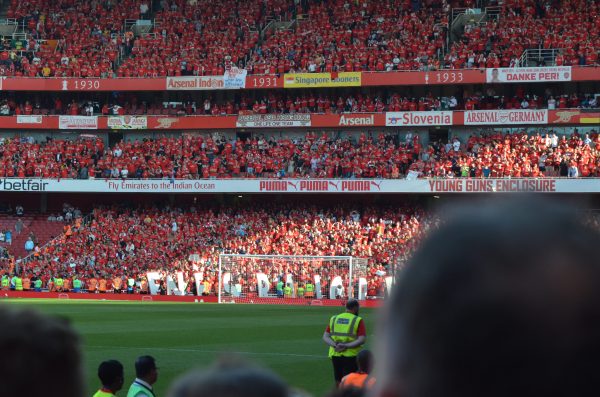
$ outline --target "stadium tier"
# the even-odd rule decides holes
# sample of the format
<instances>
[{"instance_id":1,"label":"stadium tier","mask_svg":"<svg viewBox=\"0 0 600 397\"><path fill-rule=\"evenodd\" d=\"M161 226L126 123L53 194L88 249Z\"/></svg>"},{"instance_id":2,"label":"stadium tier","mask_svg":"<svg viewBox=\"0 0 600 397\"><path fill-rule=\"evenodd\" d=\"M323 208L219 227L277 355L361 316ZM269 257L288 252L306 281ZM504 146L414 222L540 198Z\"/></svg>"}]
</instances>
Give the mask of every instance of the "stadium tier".
<instances>
[{"instance_id":1,"label":"stadium tier","mask_svg":"<svg viewBox=\"0 0 600 397\"><path fill-rule=\"evenodd\" d=\"M463 69L477 67L493 68L523 66L523 55L530 51L537 51L537 65L597 65L599 48L598 3L591 0L540 3L530 0L503 1L501 6L494 6L491 1L478 1L478 8L452 8L444 1L345 2L337 0L315 1L270 0L265 2L233 2L225 0L178 0L147 2L139 0L88 4L64 0L12 0L6 7L7 25L15 28L10 39L5 41L0 56L4 76L143 77L194 75L221 75L233 66L244 68L251 74L416 70Z\"/></svg>"},{"instance_id":2,"label":"stadium tier","mask_svg":"<svg viewBox=\"0 0 600 397\"><path fill-rule=\"evenodd\" d=\"M391 93L387 95L366 93L352 92L337 96L325 95L319 92L271 93L267 95L232 95L227 98L214 98L210 95L189 95L186 99L176 98L158 101L150 95L142 95L130 93L108 98L95 97L71 99L68 95L32 99L30 94L11 95L0 103L0 115L70 115L75 116L114 115L121 116L158 115L181 116L201 115L212 116L280 114L321 114L411 112L467 110L558 109L600 109L600 105L596 97L590 93L554 94L547 88L542 92L524 92L522 87L517 87L516 92L503 95L492 90L485 93L464 91L448 96L434 96L431 91L426 93L414 92L409 96L405 93Z\"/></svg>"},{"instance_id":3,"label":"stadium tier","mask_svg":"<svg viewBox=\"0 0 600 397\"><path fill-rule=\"evenodd\" d=\"M538 131L530 134L523 131L510 134L500 132L473 134L463 143L457 137L445 143L435 141L423 146L418 135L407 134L402 141L398 134L358 135L347 135L310 132L303 136L276 138L262 135L243 140L219 134L185 135L178 138L147 139L119 142L107 149L100 138L82 137L76 140L54 140L38 143L26 138L3 139L0 148L0 177L60 179L118 178L149 179L295 178L373 178L396 179L403 178L410 172L415 177L444 177L511 178L554 176L585 177L598 176L600 172L600 135L596 132L583 135L576 132L566 135Z\"/></svg>"}]
</instances>

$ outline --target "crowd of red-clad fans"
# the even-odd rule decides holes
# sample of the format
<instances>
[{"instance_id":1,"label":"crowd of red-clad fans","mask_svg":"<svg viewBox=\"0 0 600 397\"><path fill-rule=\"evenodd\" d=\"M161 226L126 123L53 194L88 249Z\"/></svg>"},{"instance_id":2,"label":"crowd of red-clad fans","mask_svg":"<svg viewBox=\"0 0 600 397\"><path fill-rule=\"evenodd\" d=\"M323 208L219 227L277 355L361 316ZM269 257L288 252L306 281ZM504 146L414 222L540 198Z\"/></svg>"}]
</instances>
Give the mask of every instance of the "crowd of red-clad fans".
<instances>
[{"instance_id":1,"label":"crowd of red-clad fans","mask_svg":"<svg viewBox=\"0 0 600 397\"><path fill-rule=\"evenodd\" d=\"M5 138L0 145L0 177L80 178L130 178L143 179L152 178L185 179L214 178L271 178L292 177L327 178L385 178L398 179L409 173L423 177L535 177L547 176L584 177L600 175L600 136L596 130L581 135L575 130L570 135L559 135L551 131L528 133L524 131L513 133L491 132L472 135L465 143L454 137L449 143L433 142L423 146L418 134L407 133L402 137L398 134L371 134L349 135L308 132L305 136L278 138L259 135L243 140L239 138L229 138L221 134L183 135L179 137L124 141L107 148L101 139L85 136L76 140L50 140L40 143L28 138Z\"/></svg>"},{"instance_id":2,"label":"crowd of red-clad fans","mask_svg":"<svg viewBox=\"0 0 600 397\"><path fill-rule=\"evenodd\" d=\"M197 99L151 102L139 99L137 95L121 94L110 103L93 100L72 100L66 103L60 97L50 98L39 98L33 101L20 102L12 97L0 102L0 115L51 115L58 114L81 115L212 115L212 116L246 114L339 113L347 112L358 113L373 113L389 111L417 111L511 109L539 109L596 108L600 106L592 94L553 95L550 91L543 96L528 94L518 88L513 96L498 95L494 92L474 92L467 95L436 97L430 93L418 98L395 93L387 95L351 94L332 96L311 93L298 95L286 95L274 93L254 98L243 95L237 98L214 100L210 97Z\"/></svg>"},{"instance_id":3,"label":"crowd of red-clad fans","mask_svg":"<svg viewBox=\"0 0 600 397\"><path fill-rule=\"evenodd\" d=\"M255 74L294 72L344 71L433 70L443 68L495 67L512 66L526 48L562 49L555 62L560 65L597 65L600 46L597 2L591 0L557 1L505 0L495 18L488 18L484 24L467 24L459 40L446 47L450 5L445 2L418 2L407 0L380 2L329 0L269 0L262 2L234 2L227 0L133 0L94 2L81 2L70 0L12 0L7 15L25 25L28 39L1 45L0 62L3 75L101 77L144 77L174 75L221 75L231 66L238 65ZM154 21L149 34L136 35L125 24L126 20L139 18ZM273 29L267 28L270 21L288 21L285 26Z\"/></svg>"},{"instance_id":4,"label":"crowd of red-clad fans","mask_svg":"<svg viewBox=\"0 0 600 397\"><path fill-rule=\"evenodd\" d=\"M558 1L554 0L539 1L517 0L504 0L498 18L489 18L483 23L468 23L460 40L454 42L449 51L445 54L442 66L445 68L514 67L525 49L556 49L560 50L555 60L556 65L598 65L600 49L600 26L598 22L600 8L597 1L587 0ZM542 66L547 62L543 55L538 61Z\"/></svg>"},{"instance_id":5,"label":"crowd of red-clad fans","mask_svg":"<svg viewBox=\"0 0 600 397\"><path fill-rule=\"evenodd\" d=\"M339 206L331 208L289 204L258 207L201 209L192 207L184 210L174 208L154 207L133 210L119 207L95 209L89 221L72 223L65 227L65 233L39 250L27 261L20 262L20 271L28 278L37 277L42 279L45 288L54 277L70 278L76 274L80 280L127 278L142 279L148 271L158 271L164 275L182 271L191 289L194 273L201 272L210 284L207 292L215 294L218 282L218 259L220 253L335 256L340 255L367 258L369 263L367 271L369 295L375 296L381 293L386 275L391 275L391 266L406 258L416 246L427 229L437 224L437 220L427 216L422 210L410 208L363 207ZM277 278L290 273L299 281L306 281L315 275L348 277L348 268L335 267L341 274L329 274L334 271L317 267L314 262L294 263L280 261L263 267L246 263L232 274L240 284L253 283L246 274L261 270L276 282Z\"/></svg>"}]
</instances>

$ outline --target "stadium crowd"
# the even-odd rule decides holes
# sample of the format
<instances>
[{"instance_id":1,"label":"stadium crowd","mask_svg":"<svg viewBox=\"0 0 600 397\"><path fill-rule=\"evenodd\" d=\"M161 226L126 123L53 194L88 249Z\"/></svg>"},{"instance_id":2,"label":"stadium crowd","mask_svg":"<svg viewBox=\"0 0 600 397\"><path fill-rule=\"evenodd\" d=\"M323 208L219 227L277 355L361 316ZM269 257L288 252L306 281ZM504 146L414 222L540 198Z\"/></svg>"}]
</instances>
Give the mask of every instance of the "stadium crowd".
<instances>
[{"instance_id":1,"label":"stadium crowd","mask_svg":"<svg viewBox=\"0 0 600 397\"><path fill-rule=\"evenodd\" d=\"M447 2L426 2L399 0L388 2L347 2L336 0L315 1L269 0L261 3L220 0L168 0L148 3L141 0L83 3L66 0L11 0L7 15L25 27L28 38L3 43L0 52L1 75L53 77L141 77L189 75L221 75L232 66L244 67L252 74L299 72L344 71L434 70L442 68L505 67L514 66L524 50L529 48L560 49L555 62L560 65L597 65L600 47L597 22L598 10L597 2L586 0L563 2L520 0L504 1L496 18L490 18L482 24L467 23L459 39L446 48L450 6ZM150 32L136 35L124 21L144 18L150 22ZM285 27L265 29L271 21L290 21Z\"/></svg>"},{"instance_id":2,"label":"stadium crowd","mask_svg":"<svg viewBox=\"0 0 600 397\"><path fill-rule=\"evenodd\" d=\"M193 274L199 272L204 274L205 294L217 293L219 253L278 255L351 256L370 259L365 276L368 280L368 293L372 296L382 296L385 276L399 260L404 260L417 245L426 230L435 225L436 221L419 209L374 207L355 208L347 206L325 208L291 205L270 205L253 208L221 208L201 209L192 207L186 209L149 207L134 210L122 207L96 208L86 223L77 217L66 224L64 233L36 251L27 260L20 263L20 271L27 287L32 288L37 279L41 280L43 288L58 291L72 288L75 277L83 283L79 288L105 292L124 289L130 277L139 283L146 282L144 287L147 291L146 272L159 271L162 280L178 271L182 271L190 293L195 289ZM327 267L319 262L281 262L275 263L244 263L230 276L249 291L256 293L256 272L261 271L267 274L274 290L280 278L287 274L292 274L296 282L305 283L316 273L330 281L333 276L340 276L348 286L348 267ZM9 275L10 269L6 268L4 274Z\"/></svg>"},{"instance_id":3,"label":"stadium crowd","mask_svg":"<svg viewBox=\"0 0 600 397\"><path fill-rule=\"evenodd\" d=\"M555 49L559 50L555 60L556 66L581 65L598 65L600 49L600 28L597 22L600 9L597 2L588 0L556 1L504 0L502 4L500 13L497 18L490 18L483 22L476 23L474 18L472 23L467 22L460 40L454 42L443 58L443 68L463 69L468 68L485 68L514 67L525 49ZM539 60L539 66L546 66L546 55L542 54Z\"/></svg>"},{"instance_id":4,"label":"stadium crowd","mask_svg":"<svg viewBox=\"0 0 600 397\"><path fill-rule=\"evenodd\" d=\"M229 138L219 133L137 140L125 140L107 148L102 139L85 136L75 140L49 140L45 142L37 142L31 138L3 138L0 142L0 177L29 177L86 179L91 178L179 179L308 177L313 178L400 178L412 171L412 175L423 177L540 177L544 176L585 177L600 175L600 136L596 130L581 135L576 129L569 135L544 130L504 133L496 131L473 134L465 143L454 137L448 142L430 142L427 146L421 143L419 135L408 133L402 138L397 134L388 133L348 135L308 132L303 136L279 138L257 135L247 139Z\"/></svg>"},{"instance_id":5,"label":"stadium crowd","mask_svg":"<svg viewBox=\"0 0 600 397\"><path fill-rule=\"evenodd\" d=\"M197 99L165 101L146 101L135 95L122 93L108 101L77 99L63 101L60 97L39 97L35 99L23 101L12 97L0 101L0 115L166 115L180 116L194 115L277 114L312 113L378 113L388 111L430 111L453 110L532 109L587 109L600 107L595 96L590 94L561 94L555 95L549 90L541 96L524 92L523 87L518 87L514 95L497 95L491 87L484 92L462 93L456 95L437 97L430 92L421 97L410 96L393 93L386 95L364 94L350 94L335 96L325 96L321 94L289 95L273 93L264 96L254 97L242 95L238 98L221 99L217 100L209 97Z\"/></svg>"}]
</instances>

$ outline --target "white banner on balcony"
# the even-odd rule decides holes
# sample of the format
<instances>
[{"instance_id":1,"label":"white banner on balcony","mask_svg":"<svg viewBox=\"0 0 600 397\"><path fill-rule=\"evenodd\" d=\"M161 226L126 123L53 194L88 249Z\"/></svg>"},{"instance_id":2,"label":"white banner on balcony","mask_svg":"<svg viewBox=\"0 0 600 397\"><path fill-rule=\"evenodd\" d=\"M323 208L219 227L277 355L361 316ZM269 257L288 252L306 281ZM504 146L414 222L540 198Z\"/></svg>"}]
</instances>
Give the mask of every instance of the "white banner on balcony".
<instances>
[{"instance_id":1,"label":"white banner on balcony","mask_svg":"<svg viewBox=\"0 0 600 397\"><path fill-rule=\"evenodd\" d=\"M182 180L171 181L167 180L101 179L75 180L71 179L40 179L0 178L0 192L26 192L30 193L49 192L94 193L274 193L296 194L317 193L341 194L352 193L377 194L386 193L497 193L520 192L559 193L600 193L600 178L587 178L563 179L559 178L499 179L471 179L467 178L441 179L392 180L388 179L311 179L256 179Z\"/></svg>"}]
</instances>

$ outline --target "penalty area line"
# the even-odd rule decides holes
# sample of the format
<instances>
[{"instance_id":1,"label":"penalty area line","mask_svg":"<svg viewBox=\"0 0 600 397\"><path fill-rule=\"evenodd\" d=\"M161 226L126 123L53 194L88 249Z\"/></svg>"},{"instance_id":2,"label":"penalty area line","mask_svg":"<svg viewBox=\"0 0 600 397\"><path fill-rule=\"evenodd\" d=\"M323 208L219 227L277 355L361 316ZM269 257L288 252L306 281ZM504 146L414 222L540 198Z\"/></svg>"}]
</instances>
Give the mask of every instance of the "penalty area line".
<instances>
[{"instance_id":1,"label":"penalty area line","mask_svg":"<svg viewBox=\"0 0 600 397\"><path fill-rule=\"evenodd\" d=\"M127 349L146 350L165 351L178 352L201 353L231 354L244 355L269 356L282 356L293 357L316 358L322 358L327 356L325 355L315 355L301 354L287 353L265 352L252 352L238 351L216 350L191 349L177 348L144 347L111 346L86 345L83 347L102 349Z\"/></svg>"}]
</instances>

